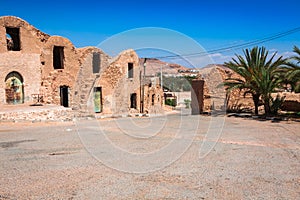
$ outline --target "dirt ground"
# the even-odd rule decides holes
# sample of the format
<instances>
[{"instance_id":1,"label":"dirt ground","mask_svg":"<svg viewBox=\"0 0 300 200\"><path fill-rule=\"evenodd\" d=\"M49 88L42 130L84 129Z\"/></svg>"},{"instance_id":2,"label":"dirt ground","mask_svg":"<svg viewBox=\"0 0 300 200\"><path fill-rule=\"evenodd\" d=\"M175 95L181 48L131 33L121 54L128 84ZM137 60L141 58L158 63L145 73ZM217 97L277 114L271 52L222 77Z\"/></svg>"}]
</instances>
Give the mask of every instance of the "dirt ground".
<instances>
[{"instance_id":1,"label":"dirt ground","mask_svg":"<svg viewBox=\"0 0 300 200\"><path fill-rule=\"evenodd\" d=\"M147 156L129 163L121 154L115 155L107 144L94 142L93 149L89 148L95 128L93 120L66 122L11 123L5 122L0 122L0 199L174 199L300 199L300 123L287 121L273 122L245 118L227 117L193 116L186 114L178 114L167 117L102 119L97 121L101 128L99 134L105 135L115 146L130 152L134 156L149 152L158 152L159 160L149 160ZM165 146L178 141L179 147L163 152ZM180 129L184 135L173 134ZM182 141L187 141L181 147ZM86 139L91 136L90 140Z\"/></svg>"}]
</instances>

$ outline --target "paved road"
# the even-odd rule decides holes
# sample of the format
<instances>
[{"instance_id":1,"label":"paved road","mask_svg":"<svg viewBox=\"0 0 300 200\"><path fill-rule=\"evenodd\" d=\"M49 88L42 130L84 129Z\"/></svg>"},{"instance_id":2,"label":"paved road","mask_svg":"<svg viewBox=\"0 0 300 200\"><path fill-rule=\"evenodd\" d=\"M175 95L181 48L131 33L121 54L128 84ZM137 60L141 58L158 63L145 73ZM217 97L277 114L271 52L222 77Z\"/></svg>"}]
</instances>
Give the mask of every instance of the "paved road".
<instances>
[{"instance_id":1,"label":"paved road","mask_svg":"<svg viewBox=\"0 0 300 200\"><path fill-rule=\"evenodd\" d=\"M58 123L0 123L0 199L296 199L300 197L300 124L296 122L283 122L275 123L241 118L192 116L185 114L146 118L129 118L92 120Z\"/></svg>"}]
</instances>

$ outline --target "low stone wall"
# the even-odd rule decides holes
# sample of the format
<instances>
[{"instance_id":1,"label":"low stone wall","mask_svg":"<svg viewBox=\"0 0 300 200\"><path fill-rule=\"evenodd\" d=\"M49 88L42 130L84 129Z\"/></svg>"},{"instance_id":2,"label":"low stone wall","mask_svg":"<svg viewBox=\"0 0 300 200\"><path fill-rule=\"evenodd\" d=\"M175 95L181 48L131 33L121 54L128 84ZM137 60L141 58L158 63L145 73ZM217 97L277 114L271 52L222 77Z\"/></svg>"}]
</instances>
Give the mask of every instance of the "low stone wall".
<instances>
[{"instance_id":1,"label":"low stone wall","mask_svg":"<svg viewBox=\"0 0 300 200\"><path fill-rule=\"evenodd\" d=\"M50 108L34 109L34 106L32 110L8 111L0 112L0 121L10 121L14 122L23 121L30 121L34 122L45 121L71 121L75 117L75 113L69 108L57 107L59 108Z\"/></svg>"},{"instance_id":2,"label":"low stone wall","mask_svg":"<svg viewBox=\"0 0 300 200\"><path fill-rule=\"evenodd\" d=\"M291 111L300 112L300 93L286 92L282 92L284 93L279 93L280 96L285 96L285 100L282 105L281 110L287 111Z\"/></svg>"}]
</instances>

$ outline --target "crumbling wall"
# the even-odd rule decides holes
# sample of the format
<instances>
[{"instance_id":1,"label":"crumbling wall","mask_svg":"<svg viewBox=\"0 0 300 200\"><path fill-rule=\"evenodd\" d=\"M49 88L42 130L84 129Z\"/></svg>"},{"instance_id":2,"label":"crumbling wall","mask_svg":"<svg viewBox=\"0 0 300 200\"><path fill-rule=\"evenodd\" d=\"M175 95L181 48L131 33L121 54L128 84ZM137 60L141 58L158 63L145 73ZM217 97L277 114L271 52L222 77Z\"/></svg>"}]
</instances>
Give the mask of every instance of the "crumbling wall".
<instances>
[{"instance_id":1,"label":"crumbling wall","mask_svg":"<svg viewBox=\"0 0 300 200\"><path fill-rule=\"evenodd\" d=\"M92 102L93 98L93 90L96 85L95 84L99 81L100 75L101 70L105 69L108 65L109 56L99 49L94 47L87 47L83 48L77 49L77 53L79 57L79 62L80 68L76 78L76 82L74 90L73 107L74 110L79 110L84 113L89 112L92 110L88 110L88 107L93 108Z\"/></svg>"},{"instance_id":2,"label":"crumbling wall","mask_svg":"<svg viewBox=\"0 0 300 200\"><path fill-rule=\"evenodd\" d=\"M212 110L224 110L226 105L226 92L225 88L221 86L224 80L222 74L220 71L219 67L213 67L207 71L206 72L201 74L198 78L205 80L204 85L204 97L203 108L203 112L209 112Z\"/></svg>"},{"instance_id":3,"label":"crumbling wall","mask_svg":"<svg viewBox=\"0 0 300 200\"><path fill-rule=\"evenodd\" d=\"M254 108L254 104L252 99L252 95L250 94L248 94L244 95L245 90L241 90L235 89L228 93L226 97L226 108L227 110L238 111L242 110L246 111L247 110L251 110ZM240 76L228 68L222 67L224 68L218 67L216 68L218 71L222 79L222 81L224 81L228 78L241 78Z\"/></svg>"},{"instance_id":4,"label":"crumbling wall","mask_svg":"<svg viewBox=\"0 0 300 200\"><path fill-rule=\"evenodd\" d=\"M20 76L23 82L22 88L24 88L25 101L32 101L35 94L39 94L42 98L44 103L62 105L73 108L72 109L84 111L89 103L93 102L93 89L96 87L102 87L102 91L103 113L118 114L122 114L130 112L140 112L141 90L144 89L145 101L149 101L148 95L151 96L151 104L144 106L147 112L151 112L153 105L161 107L162 101L162 92L158 84L152 84L152 86L144 87L140 77L141 71L138 56L133 50L128 50L124 51L112 59L99 49L92 47L77 49L74 46L68 39L58 36L50 36L40 31L20 18L8 16L9 17L0 17L0 103L5 103L5 77L11 72L17 72ZM14 90L9 87L9 94ZM154 94L154 101L152 104L152 97ZM13 88L16 88L12 82Z\"/></svg>"},{"instance_id":5,"label":"crumbling wall","mask_svg":"<svg viewBox=\"0 0 300 200\"><path fill-rule=\"evenodd\" d=\"M144 112L149 114L154 113L154 114L163 113L163 100L164 96L163 91L160 85L158 76L150 79L151 83L144 85Z\"/></svg>"},{"instance_id":6,"label":"crumbling wall","mask_svg":"<svg viewBox=\"0 0 300 200\"><path fill-rule=\"evenodd\" d=\"M244 90L239 90L237 89L232 91L226 95L224 87L217 88L221 79L221 83L228 78L241 78L240 76L231 70L225 67L213 67L208 72L201 74L205 78L204 93L204 111L211 111L213 107L217 110L216 103L219 98L218 106L222 105L222 99L224 99L224 94L226 98L225 106L228 111L254 111L254 105L251 94L244 95ZM282 110L289 111L300 111L300 94L297 94L289 92L283 92L279 93L275 93L271 95L274 99L277 95L281 96L285 96L285 100L281 108ZM216 79L216 75L219 76ZM262 107L260 109L264 109Z\"/></svg>"},{"instance_id":7,"label":"crumbling wall","mask_svg":"<svg viewBox=\"0 0 300 200\"><path fill-rule=\"evenodd\" d=\"M99 81L97 85L98 87L102 87L103 99L103 114L125 114L129 112L130 108L130 94L135 93L137 97L136 101L140 103L140 73L139 60L137 54L132 50L127 50L120 53L117 57L113 58L107 68L103 69L101 72ZM128 78L128 63L133 63L133 78ZM137 111L139 112L141 104L137 103Z\"/></svg>"},{"instance_id":8,"label":"crumbling wall","mask_svg":"<svg viewBox=\"0 0 300 200\"><path fill-rule=\"evenodd\" d=\"M23 53L27 53L40 54L41 46L47 41L50 36L40 31L25 21L17 17L11 16L3 16L5 17L0 17L0 53L5 53L8 51L7 46L6 27L15 28L19 28L20 30L20 38L21 48L20 52Z\"/></svg>"},{"instance_id":9,"label":"crumbling wall","mask_svg":"<svg viewBox=\"0 0 300 200\"><path fill-rule=\"evenodd\" d=\"M41 72L42 76L42 87L40 91L44 96L45 103L51 104L55 104L60 105L60 94L59 90L60 86L68 86L70 89L70 95L69 99L73 99L74 93L74 86L75 82L79 69L79 61L76 52L75 48L71 42L67 39L59 36L51 36L48 40L44 46L43 51L41 57L41 62L43 63ZM63 69L54 69L53 62L53 52L54 46L63 47Z\"/></svg>"},{"instance_id":10,"label":"crumbling wall","mask_svg":"<svg viewBox=\"0 0 300 200\"><path fill-rule=\"evenodd\" d=\"M281 110L285 111L289 111L300 112L300 93L288 92L280 92L282 93L272 94L273 98L276 98L277 94L278 95L282 97L283 96L285 97L285 101L283 103L281 107Z\"/></svg>"},{"instance_id":11,"label":"crumbling wall","mask_svg":"<svg viewBox=\"0 0 300 200\"><path fill-rule=\"evenodd\" d=\"M5 90L5 78L9 73L14 71L19 73L22 77L24 81L23 85L24 89L24 101L29 102L33 100L31 95L39 93L41 81L41 64L40 60L41 50L42 46L49 37L49 35L43 33L38 30L23 20L19 18L11 16L7 16L3 17L0 17L0 68L1 72L0 77L0 103L6 103ZM8 49L7 39L7 28L18 29L19 43L20 49L12 51L11 49Z\"/></svg>"},{"instance_id":12,"label":"crumbling wall","mask_svg":"<svg viewBox=\"0 0 300 200\"><path fill-rule=\"evenodd\" d=\"M228 78L241 78L231 70L225 67L215 66L211 67L200 70L200 74L198 75L198 79L202 79L205 81L204 86L204 93L203 112L210 112L213 110L231 110L235 111L244 110L251 110L254 106L251 94L244 95L244 91L237 90L233 90L229 93L226 92L226 88L222 85L224 81Z\"/></svg>"},{"instance_id":13,"label":"crumbling wall","mask_svg":"<svg viewBox=\"0 0 300 200\"><path fill-rule=\"evenodd\" d=\"M147 113L155 113L153 114L163 113L163 106L164 94L162 89L160 86L159 79L158 77L154 77L150 79L151 83L149 84L144 85L144 112Z\"/></svg>"}]
</instances>

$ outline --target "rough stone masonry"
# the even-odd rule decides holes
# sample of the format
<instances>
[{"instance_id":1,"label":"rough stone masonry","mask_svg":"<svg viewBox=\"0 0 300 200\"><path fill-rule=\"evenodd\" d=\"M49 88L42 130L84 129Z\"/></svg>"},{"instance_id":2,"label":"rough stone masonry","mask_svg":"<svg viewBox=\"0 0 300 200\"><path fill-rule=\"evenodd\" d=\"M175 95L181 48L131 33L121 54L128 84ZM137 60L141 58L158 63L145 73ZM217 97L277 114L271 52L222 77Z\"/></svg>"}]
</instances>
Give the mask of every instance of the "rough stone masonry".
<instances>
[{"instance_id":1,"label":"rough stone masonry","mask_svg":"<svg viewBox=\"0 0 300 200\"><path fill-rule=\"evenodd\" d=\"M140 65L138 56L134 50L126 50L122 52L117 56L113 58L106 54L100 49L93 47L76 48L71 41L66 38L59 36L51 36L42 32L23 20L19 18L11 16L2 16L0 22L0 104L9 104L16 105L26 103L33 103L37 102L47 104L61 105L77 111L81 113L94 112L105 114L124 114L132 112L137 113L144 112L161 111L163 103L162 90L157 80L157 84L150 84L141 78L142 68ZM155 100L152 99L154 94Z\"/></svg>"}]
</instances>

